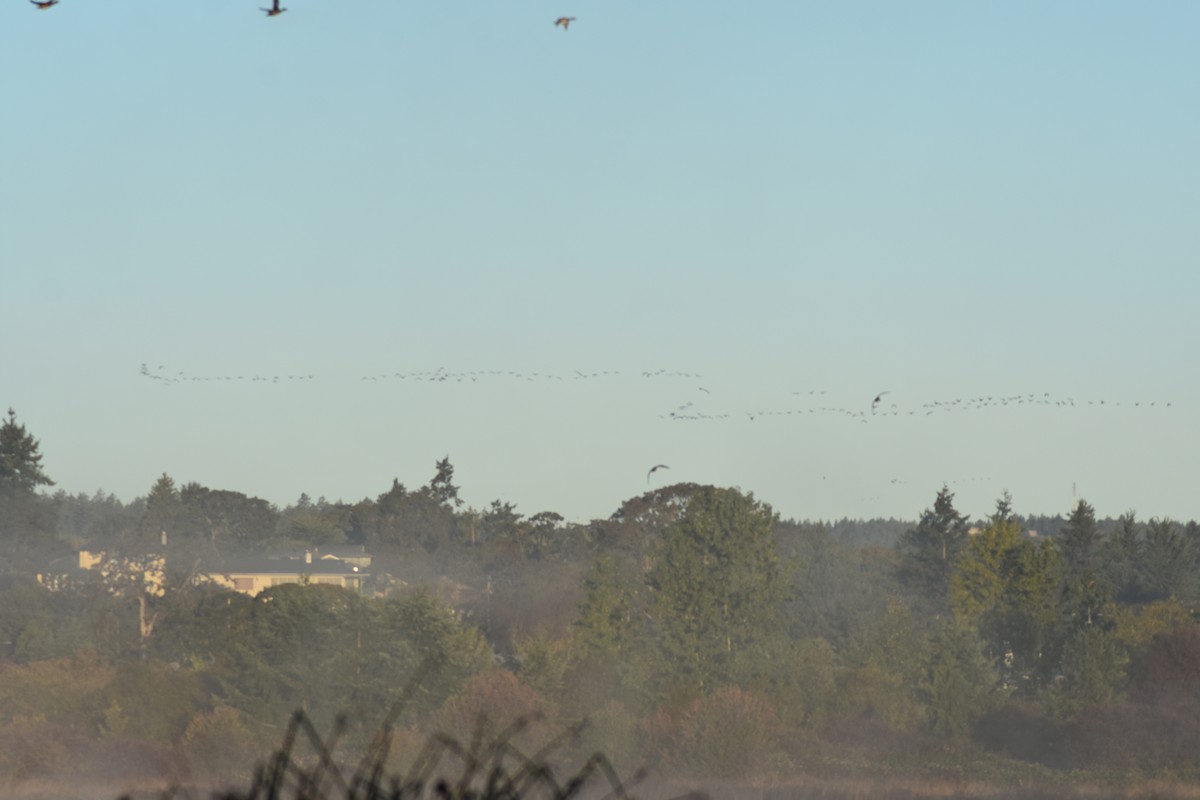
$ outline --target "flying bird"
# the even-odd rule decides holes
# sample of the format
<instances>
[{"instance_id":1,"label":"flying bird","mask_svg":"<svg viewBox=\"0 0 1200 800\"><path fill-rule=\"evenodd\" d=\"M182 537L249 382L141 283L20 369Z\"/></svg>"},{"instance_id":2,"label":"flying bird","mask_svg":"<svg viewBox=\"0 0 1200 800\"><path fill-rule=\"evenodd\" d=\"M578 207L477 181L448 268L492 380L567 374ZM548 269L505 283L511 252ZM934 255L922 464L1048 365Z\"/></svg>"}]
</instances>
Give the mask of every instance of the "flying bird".
<instances>
[{"instance_id":1,"label":"flying bird","mask_svg":"<svg viewBox=\"0 0 1200 800\"><path fill-rule=\"evenodd\" d=\"M554 25L563 27L565 31L569 29L569 24L577 18L573 17L567 17L563 16L565 17L560 17L555 20Z\"/></svg>"},{"instance_id":2,"label":"flying bird","mask_svg":"<svg viewBox=\"0 0 1200 800\"><path fill-rule=\"evenodd\" d=\"M647 483L649 483L651 475L656 471L660 469L669 469L669 466L664 464L657 464L650 469L647 474Z\"/></svg>"},{"instance_id":3,"label":"flying bird","mask_svg":"<svg viewBox=\"0 0 1200 800\"><path fill-rule=\"evenodd\" d=\"M264 8L260 7L260 10L265 12L268 17L276 16L286 11L288 9L280 6L280 0L272 0L273 3L271 8Z\"/></svg>"},{"instance_id":4,"label":"flying bird","mask_svg":"<svg viewBox=\"0 0 1200 800\"><path fill-rule=\"evenodd\" d=\"M60 0L30 0L31 3L35 5L38 9L45 10L57 4Z\"/></svg>"},{"instance_id":5,"label":"flying bird","mask_svg":"<svg viewBox=\"0 0 1200 800\"><path fill-rule=\"evenodd\" d=\"M881 401L883 396L890 393L890 391L883 391L876 395L871 405L871 410L872 414L876 413L876 409Z\"/></svg>"}]
</instances>

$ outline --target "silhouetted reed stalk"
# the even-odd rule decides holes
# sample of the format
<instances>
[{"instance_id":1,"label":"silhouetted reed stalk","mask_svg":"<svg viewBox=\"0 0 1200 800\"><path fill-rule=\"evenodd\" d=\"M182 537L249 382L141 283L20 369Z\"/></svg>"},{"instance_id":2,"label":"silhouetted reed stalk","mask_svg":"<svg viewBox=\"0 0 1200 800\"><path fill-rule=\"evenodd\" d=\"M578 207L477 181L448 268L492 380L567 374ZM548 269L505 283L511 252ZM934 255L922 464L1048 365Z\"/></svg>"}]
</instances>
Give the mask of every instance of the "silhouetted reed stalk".
<instances>
[{"instance_id":1,"label":"silhouetted reed stalk","mask_svg":"<svg viewBox=\"0 0 1200 800\"><path fill-rule=\"evenodd\" d=\"M446 733L436 733L427 738L410 768L402 775L388 775L387 762L391 756L394 730L402 710L411 699L429 668L423 668L403 690L353 771L347 778L333 756L348 726L346 717L338 716L328 737L323 739L304 711L294 712L279 749L255 770L248 790L214 791L213 800L570 800L581 794L595 775L608 781L609 790L597 800L630 800L625 787L608 759L600 752L593 755L575 772L560 782L550 762L552 755L580 734L587 722L569 727L529 757L511 742L538 717L520 718L489 740L486 719L480 718L467 745ZM307 767L295 755L298 743L305 739L315 752L315 763ZM177 788L162 792L162 800L195 800L189 791ZM639 782L645 775L640 770L632 779Z\"/></svg>"}]
</instances>

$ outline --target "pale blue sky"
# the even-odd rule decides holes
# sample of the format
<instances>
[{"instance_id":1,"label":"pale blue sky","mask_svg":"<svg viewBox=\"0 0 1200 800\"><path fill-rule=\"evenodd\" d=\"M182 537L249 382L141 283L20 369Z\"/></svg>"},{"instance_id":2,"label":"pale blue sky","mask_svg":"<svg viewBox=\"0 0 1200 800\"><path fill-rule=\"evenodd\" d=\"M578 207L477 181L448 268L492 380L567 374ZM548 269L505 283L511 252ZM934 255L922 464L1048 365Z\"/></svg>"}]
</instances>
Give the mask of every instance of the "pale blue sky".
<instances>
[{"instance_id":1,"label":"pale blue sky","mask_svg":"<svg viewBox=\"0 0 1200 800\"><path fill-rule=\"evenodd\" d=\"M429 481L436 460L449 454L466 501L478 508L500 497L527 514L553 509L576 521L610 514L624 499L647 490L646 469L666 462L652 485L684 480L750 489L787 517L917 516L948 480L963 511L982 516L1006 487L1023 513L1067 512L1073 485L1104 515L1199 517L1200 279L1200 5L1190 2L655 2L576 0L482 3L284 1L289 13L267 20L254 0L128 4L67 0L45 12L8 0L0 8L0 397L41 440L45 468L64 490L142 496L161 473L289 504L301 493L351 500ZM166 384L138 374L143 362L161 376L247 378ZM992 405L948 412L934 404L992 396ZM464 373L495 370L560 377L528 379ZM442 369L446 382L393 377ZM994 403L1031 392L1045 404ZM551 24L562 13L578 17L567 33Z\"/></svg>"}]
</instances>

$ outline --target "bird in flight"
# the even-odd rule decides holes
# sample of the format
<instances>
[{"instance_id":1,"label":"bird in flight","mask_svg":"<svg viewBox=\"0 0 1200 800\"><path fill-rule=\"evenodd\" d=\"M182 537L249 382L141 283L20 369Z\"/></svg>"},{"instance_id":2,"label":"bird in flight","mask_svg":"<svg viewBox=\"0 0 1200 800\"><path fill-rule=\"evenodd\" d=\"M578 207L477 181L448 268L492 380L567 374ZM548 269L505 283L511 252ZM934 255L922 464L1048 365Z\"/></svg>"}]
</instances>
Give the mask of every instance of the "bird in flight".
<instances>
[{"instance_id":1,"label":"bird in flight","mask_svg":"<svg viewBox=\"0 0 1200 800\"><path fill-rule=\"evenodd\" d=\"M276 16L288 10L280 6L280 0L272 0L272 8L260 8L260 10L265 12L268 17Z\"/></svg>"},{"instance_id":2,"label":"bird in flight","mask_svg":"<svg viewBox=\"0 0 1200 800\"><path fill-rule=\"evenodd\" d=\"M560 17L555 20L554 25L563 27L564 31L568 30L571 22L575 21L576 17L567 17L563 16L565 17Z\"/></svg>"},{"instance_id":3,"label":"bird in flight","mask_svg":"<svg viewBox=\"0 0 1200 800\"><path fill-rule=\"evenodd\" d=\"M649 483L651 475L656 471L660 469L669 469L669 466L664 464L657 464L650 469L647 474L647 483Z\"/></svg>"},{"instance_id":4,"label":"bird in flight","mask_svg":"<svg viewBox=\"0 0 1200 800\"><path fill-rule=\"evenodd\" d=\"M60 0L30 0L31 3L35 5L38 9L45 10L57 4Z\"/></svg>"},{"instance_id":5,"label":"bird in flight","mask_svg":"<svg viewBox=\"0 0 1200 800\"><path fill-rule=\"evenodd\" d=\"M872 402L871 409L872 414L876 413L876 409L881 401L883 396L890 393L890 391L883 391L876 395Z\"/></svg>"}]
</instances>

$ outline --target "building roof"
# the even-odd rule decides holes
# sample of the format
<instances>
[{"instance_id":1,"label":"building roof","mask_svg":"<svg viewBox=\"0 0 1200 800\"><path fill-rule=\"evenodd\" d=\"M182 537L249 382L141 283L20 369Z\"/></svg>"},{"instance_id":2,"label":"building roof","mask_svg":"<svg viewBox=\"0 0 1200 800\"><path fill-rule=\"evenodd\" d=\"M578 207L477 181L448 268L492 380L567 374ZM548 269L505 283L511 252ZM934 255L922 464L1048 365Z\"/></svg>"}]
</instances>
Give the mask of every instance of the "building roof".
<instances>
[{"instance_id":1,"label":"building roof","mask_svg":"<svg viewBox=\"0 0 1200 800\"><path fill-rule=\"evenodd\" d=\"M366 569L335 559L315 559L310 563L300 559L287 559L254 557L248 558L231 559L208 570L211 573L230 575L234 574L313 575L366 575Z\"/></svg>"}]
</instances>

